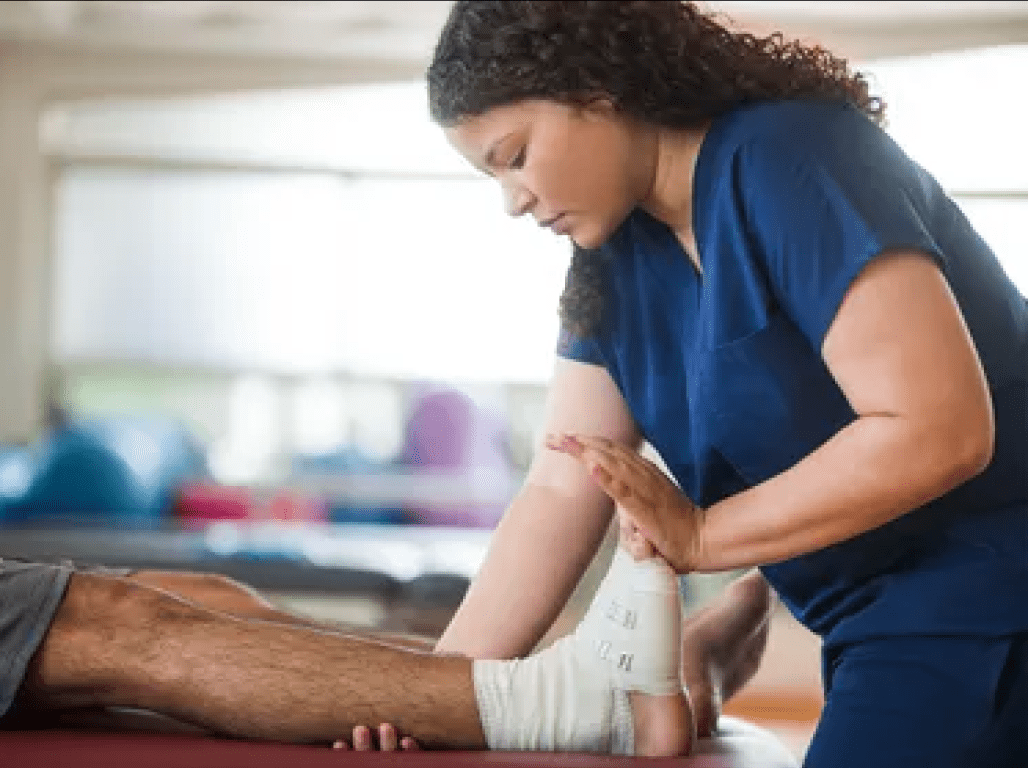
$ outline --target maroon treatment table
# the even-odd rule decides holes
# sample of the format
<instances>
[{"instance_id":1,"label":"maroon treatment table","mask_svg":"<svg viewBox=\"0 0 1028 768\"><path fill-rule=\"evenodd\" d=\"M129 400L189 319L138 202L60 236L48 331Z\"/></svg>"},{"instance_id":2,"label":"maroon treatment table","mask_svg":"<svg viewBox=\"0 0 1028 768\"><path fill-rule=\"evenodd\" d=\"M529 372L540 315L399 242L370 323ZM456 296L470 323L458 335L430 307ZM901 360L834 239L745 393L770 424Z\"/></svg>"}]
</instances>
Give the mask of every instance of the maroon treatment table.
<instances>
[{"instance_id":1,"label":"maroon treatment table","mask_svg":"<svg viewBox=\"0 0 1028 768\"><path fill-rule=\"evenodd\" d=\"M338 768L527 768L549 766L557 768L726 768L794 768L797 764L778 741L766 732L726 716L721 738L701 741L698 754L688 758L666 759L625 758L575 753L479 752L435 751L393 753L341 751L319 746L303 746L222 739L156 724L149 726L144 719L118 727L82 724L0 731L0 765L4 768L273 768Z\"/></svg>"}]
</instances>

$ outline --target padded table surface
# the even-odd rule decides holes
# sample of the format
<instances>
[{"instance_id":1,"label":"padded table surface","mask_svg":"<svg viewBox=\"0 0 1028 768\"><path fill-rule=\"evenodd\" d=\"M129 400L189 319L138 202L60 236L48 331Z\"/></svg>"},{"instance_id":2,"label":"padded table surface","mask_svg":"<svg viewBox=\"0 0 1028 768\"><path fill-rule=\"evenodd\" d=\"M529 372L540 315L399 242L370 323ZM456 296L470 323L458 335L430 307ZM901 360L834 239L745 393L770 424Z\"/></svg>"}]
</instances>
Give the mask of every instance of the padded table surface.
<instances>
[{"instance_id":1,"label":"padded table surface","mask_svg":"<svg viewBox=\"0 0 1028 768\"><path fill-rule=\"evenodd\" d=\"M77 562L146 569L199 571L227 575L258 589L304 593L366 595L395 598L411 580L442 574L471 578L478 569L491 537L491 530L448 526L344 524L295 524L269 521L263 522L217 522L196 530L170 525L160 529L113 528L107 525L0 525L0 556L49 562L67 559Z\"/></svg>"},{"instance_id":2,"label":"padded table surface","mask_svg":"<svg viewBox=\"0 0 1028 768\"><path fill-rule=\"evenodd\" d=\"M792 768L798 764L780 742L770 734L751 725L725 717L722 724L723 736L699 742L696 754L687 758L650 759L567 753L425 751L403 753L345 752L322 747L239 741L192 734L64 728L0 731L0 765L24 768L248 768L277 767L317 768L330 766L348 768L525 768L551 766L558 768L623 768L630 766L661 768Z\"/></svg>"}]
</instances>

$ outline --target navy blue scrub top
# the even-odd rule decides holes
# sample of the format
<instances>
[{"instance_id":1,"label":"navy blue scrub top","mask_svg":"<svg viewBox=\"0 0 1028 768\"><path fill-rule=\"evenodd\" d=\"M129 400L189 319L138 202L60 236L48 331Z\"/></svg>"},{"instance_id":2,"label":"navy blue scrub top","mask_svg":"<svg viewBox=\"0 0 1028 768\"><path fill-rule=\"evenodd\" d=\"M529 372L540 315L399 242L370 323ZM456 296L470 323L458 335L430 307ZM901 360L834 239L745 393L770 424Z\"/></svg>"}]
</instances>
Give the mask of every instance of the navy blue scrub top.
<instances>
[{"instance_id":1,"label":"navy blue scrub top","mask_svg":"<svg viewBox=\"0 0 1028 768\"><path fill-rule=\"evenodd\" d=\"M563 357L604 366L613 377L646 439L656 448L686 495L704 508L787 470L856 417L822 359L821 345L850 283L872 258L889 249L917 249L934 259L949 281L975 342L991 388L997 426L995 458L984 473L929 504L876 529L821 550L762 567L763 574L795 616L830 645L890 634L999 634L1028 629L1028 307L990 250L931 176L909 159L884 131L851 106L803 99L746 105L714 120L702 144L695 171L693 224L704 274L699 275L668 227L637 208L601 249L605 287L604 314L595 335L579 338L562 329L557 351Z\"/></svg>"}]
</instances>

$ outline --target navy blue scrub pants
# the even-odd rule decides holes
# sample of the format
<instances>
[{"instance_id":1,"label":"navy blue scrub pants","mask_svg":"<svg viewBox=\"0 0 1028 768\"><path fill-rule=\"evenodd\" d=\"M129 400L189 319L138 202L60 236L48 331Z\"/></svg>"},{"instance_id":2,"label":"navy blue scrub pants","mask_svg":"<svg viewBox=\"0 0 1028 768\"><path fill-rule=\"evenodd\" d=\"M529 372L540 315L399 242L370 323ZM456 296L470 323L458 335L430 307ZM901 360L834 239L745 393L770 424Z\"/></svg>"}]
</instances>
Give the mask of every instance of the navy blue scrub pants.
<instances>
[{"instance_id":1,"label":"navy blue scrub pants","mask_svg":"<svg viewBox=\"0 0 1028 768\"><path fill-rule=\"evenodd\" d=\"M1028 634L993 638L949 636L879 638L826 651L824 659L825 707L804 762L804 768L1028 768Z\"/></svg>"}]
</instances>

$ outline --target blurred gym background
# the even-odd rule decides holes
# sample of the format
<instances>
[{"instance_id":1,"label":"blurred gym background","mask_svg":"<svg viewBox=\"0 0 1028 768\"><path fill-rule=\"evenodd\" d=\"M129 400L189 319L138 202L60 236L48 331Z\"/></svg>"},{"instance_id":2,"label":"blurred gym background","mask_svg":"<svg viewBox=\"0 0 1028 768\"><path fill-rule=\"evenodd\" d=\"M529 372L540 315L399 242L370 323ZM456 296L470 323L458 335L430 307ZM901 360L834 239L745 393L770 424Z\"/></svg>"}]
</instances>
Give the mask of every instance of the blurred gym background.
<instances>
[{"instance_id":1,"label":"blurred gym background","mask_svg":"<svg viewBox=\"0 0 1028 768\"><path fill-rule=\"evenodd\" d=\"M449 2L5 1L0 14L0 555L219 572L248 581L295 610L326 618L431 634L441 631L478 566L493 526L522 479L537 440L557 329L556 304L570 253L566 242L503 214L498 191L462 163L427 117L422 75ZM1028 78L1028 2L716 2L707 5L760 34L775 30L826 44L865 72L888 103L891 134L953 193L1028 294L1028 171L1022 86ZM816 640L784 615L776 617L763 670L732 706L739 714L773 724L801 751L820 706ZM732 574L689 578L684 592L688 609L703 605ZM605 549L553 633L573 623L604 563Z\"/></svg>"}]
</instances>

